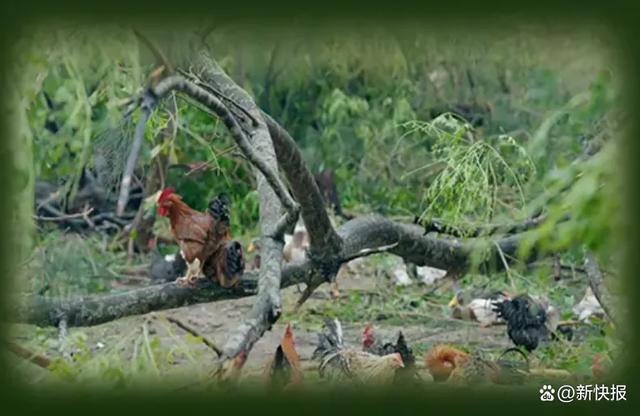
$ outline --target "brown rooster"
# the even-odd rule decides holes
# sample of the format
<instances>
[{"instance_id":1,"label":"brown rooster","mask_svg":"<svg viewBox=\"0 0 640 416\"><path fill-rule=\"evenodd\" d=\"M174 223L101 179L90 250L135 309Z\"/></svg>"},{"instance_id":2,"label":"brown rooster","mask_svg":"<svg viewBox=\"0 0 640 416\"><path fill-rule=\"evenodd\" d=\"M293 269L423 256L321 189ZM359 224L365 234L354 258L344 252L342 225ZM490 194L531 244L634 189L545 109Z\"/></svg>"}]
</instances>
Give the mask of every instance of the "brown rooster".
<instances>
[{"instance_id":1,"label":"brown rooster","mask_svg":"<svg viewBox=\"0 0 640 416\"><path fill-rule=\"evenodd\" d=\"M388 384L394 381L397 369L404 366L401 355L396 353L379 356L353 348L344 347L341 323L336 319L326 319L324 325L323 332L318 334L319 343L312 357L320 361L319 372L321 377L333 381L353 381L360 383Z\"/></svg>"},{"instance_id":2,"label":"brown rooster","mask_svg":"<svg viewBox=\"0 0 640 416\"><path fill-rule=\"evenodd\" d=\"M287 390L301 384L303 378L303 374L298 354L296 350L291 325L287 324L284 335L281 342L277 348L274 357L269 361L265 367L264 379L273 388Z\"/></svg>"},{"instance_id":3,"label":"brown rooster","mask_svg":"<svg viewBox=\"0 0 640 416\"><path fill-rule=\"evenodd\" d=\"M159 215L169 217L172 233L179 245L181 254L187 264L186 276L176 279L177 284L193 286L198 279L204 277L203 269L209 276L214 275L222 287L229 287L235 285L244 269L244 263L242 249L239 243L231 240L228 209L229 201L225 194L221 194L209 204L209 209L207 213L196 211L183 202L181 196L176 194L174 189L169 187L162 190L157 200Z\"/></svg>"}]
</instances>

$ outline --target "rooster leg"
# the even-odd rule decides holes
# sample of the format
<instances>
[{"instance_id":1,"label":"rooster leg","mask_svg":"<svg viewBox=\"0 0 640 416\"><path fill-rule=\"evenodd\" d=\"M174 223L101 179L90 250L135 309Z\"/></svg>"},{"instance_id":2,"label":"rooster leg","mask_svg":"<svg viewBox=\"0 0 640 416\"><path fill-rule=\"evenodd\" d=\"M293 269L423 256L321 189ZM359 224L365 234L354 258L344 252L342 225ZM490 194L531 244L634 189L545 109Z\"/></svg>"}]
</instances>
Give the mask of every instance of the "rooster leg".
<instances>
[{"instance_id":1,"label":"rooster leg","mask_svg":"<svg viewBox=\"0 0 640 416\"><path fill-rule=\"evenodd\" d=\"M193 262L187 264L187 271L185 276L178 278L176 281L177 284L182 287L193 287L198 279L204 276L202 272L202 265L199 259L195 258Z\"/></svg>"},{"instance_id":2,"label":"rooster leg","mask_svg":"<svg viewBox=\"0 0 640 416\"><path fill-rule=\"evenodd\" d=\"M189 268L191 272L191 274L187 280L188 283L192 286L194 286L197 281L198 280L204 277L204 275L202 271L202 265L201 261L197 258L189 265Z\"/></svg>"}]
</instances>

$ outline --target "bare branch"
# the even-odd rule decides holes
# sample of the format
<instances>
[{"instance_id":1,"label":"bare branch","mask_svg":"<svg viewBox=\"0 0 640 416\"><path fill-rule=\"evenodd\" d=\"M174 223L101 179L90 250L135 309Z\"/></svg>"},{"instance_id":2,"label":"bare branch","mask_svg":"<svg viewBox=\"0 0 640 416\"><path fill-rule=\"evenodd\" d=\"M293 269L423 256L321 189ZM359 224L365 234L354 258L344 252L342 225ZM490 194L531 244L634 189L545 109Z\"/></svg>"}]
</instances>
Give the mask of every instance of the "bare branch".
<instances>
[{"instance_id":1,"label":"bare branch","mask_svg":"<svg viewBox=\"0 0 640 416\"><path fill-rule=\"evenodd\" d=\"M607 316L615 325L616 322L611 305L611 299L607 289L604 284L603 276L595 256L589 251L585 251L584 268L589 279L589 284L594 295Z\"/></svg>"},{"instance_id":2,"label":"bare branch","mask_svg":"<svg viewBox=\"0 0 640 416\"><path fill-rule=\"evenodd\" d=\"M146 124L156 103L156 97L147 90L143 96L140 106L141 112L136 128L132 147L126 163L121 182L121 187L116 209L116 215L121 216L124 212L129 199L130 190L133 174L143 142Z\"/></svg>"},{"instance_id":3,"label":"bare branch","mask_svg":"<svg viewBox=\"0 0 640 416\"><path fill-rule=\"evenodd\" d=\"M273 229L269 231L270 235L280 238L287 224L295 222L299 208L298 204L291 198L281 180L277 175L277 166L271 167L267 165L261 156L263 152L258 152L245 136L242 128L228 108L216 97L204 89L180 76L176 75L163 79L153 90L157 97L162 97L172 90L177 90L187 94L205 105L219 116L228 128L232 136L249 161L256 167L265 178L287 210L287 214L274 225ZM255 143L256 129L253 133Z\"/></svg>"},{"instance_id":4,"label":"bare branch","mask_svg":"<svg viewBox=\"0 0 640 416\"><path fill-rule=\"evenodd\" d=\"M9 350L10 351L19 357L29 361L34 364L40 367L45 369L49 369L51 362L49 358L40 354L34 352L13 342L9 341L6 343Z\"/></svg>"},{"instance_id":5,"label":"bare branch","mask_svg":"<svg viewBox=\"0 0 640 416\"><path fill-rule=\"evenodd\" d=\"M82 212L73 214L66 214L60 213L60 215L53 217L33 216L33 219L40 221L54 221L54 222L67 220L72 219L82 218L86 219L89 214L93 211L93 208L88 208Z\"/></svg>"},{"instance_id":6,"label":"bare branch","mask_svg":"<svg viewBox=\"0 0 640 416\"><path fill-rule=\"evenodd\" d=\"M223 353L214 343L205 336L201 334L196 330L190 326L184 323L175 317L167 316L166 320L174 324L190 334L196 337L201 338L203 343L213 350L220 358Z\"/></svg>"}]
</instances>

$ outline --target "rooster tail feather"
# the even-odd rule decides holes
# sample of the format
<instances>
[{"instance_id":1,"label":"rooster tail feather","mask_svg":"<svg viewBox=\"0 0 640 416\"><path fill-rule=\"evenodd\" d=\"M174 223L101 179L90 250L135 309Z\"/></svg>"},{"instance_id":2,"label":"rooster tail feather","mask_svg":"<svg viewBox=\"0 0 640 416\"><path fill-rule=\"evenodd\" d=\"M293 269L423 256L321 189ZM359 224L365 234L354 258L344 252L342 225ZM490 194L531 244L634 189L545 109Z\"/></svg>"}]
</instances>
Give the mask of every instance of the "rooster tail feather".
<instances>
[{"instance_id":1,"label":"rooster tail feather","mask_svg":"<svg viewBox=\"0 0 640 416\"><path fill-rule=\"evenodd\" d=\"M313 354L313 358L316 359L325 357L330 354L334 353L343 348L344 345L343 340L343 333L341 324L339 320L334 318L335 319L326 319L324 323L322 332L318 334L318 345Z\"/></svg>"}]
</instances>

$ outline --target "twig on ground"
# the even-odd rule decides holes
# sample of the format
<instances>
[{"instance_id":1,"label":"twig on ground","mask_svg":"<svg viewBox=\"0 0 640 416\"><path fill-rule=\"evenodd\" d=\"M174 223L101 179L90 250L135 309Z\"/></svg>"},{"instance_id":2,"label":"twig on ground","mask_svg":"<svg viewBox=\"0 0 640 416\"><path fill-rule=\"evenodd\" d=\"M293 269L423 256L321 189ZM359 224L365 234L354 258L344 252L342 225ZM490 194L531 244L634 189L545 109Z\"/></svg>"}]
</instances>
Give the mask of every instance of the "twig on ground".
<instances>
[{"instance_id":1,"label":"twig on ground","mask_svg":"<svg viewBox=\"0 0 640 416\"><path fill-rule=\"evenodd\" d=\"M87 219L87 215L93 211L93 208L89 208L82 212L73 214L65 214L60 211L56 210L52 207L47 207L48 203L41 206L49 211L55 210L58 214L54 217L46 217L34 215L33 219L40 221L51 221L55 222L60 221L65 221L71 219Z\"/></svg>"},{"instance_id":2,"label":"twig on ground","mask_svg":"<svg viewBox=\"0 0 640 416\"><path fill-rule=\"evenodd\" d=\"M220 349L210 340L205 336L200 333L192 327L184 323L175 317L167 316L166 320L176 325L185 331L196 337L201 338L202 342L215 352L220 358L224 352Z\"/></svg>"},{"instance_id":3,"label":"twig on ground","mask_svg":"<svg viewBox=\"0 0 640 416\"><path fill-rule=\"evenodd\" d=\"M9 350L10 351L19 357L31 362L36 365L45 369L49 369L50 363L51 365L51 360L45 356L32 351L26 348L21 346L16 343L11 341L7 341L6 344Z\"/></svg>"}]
</instances>

